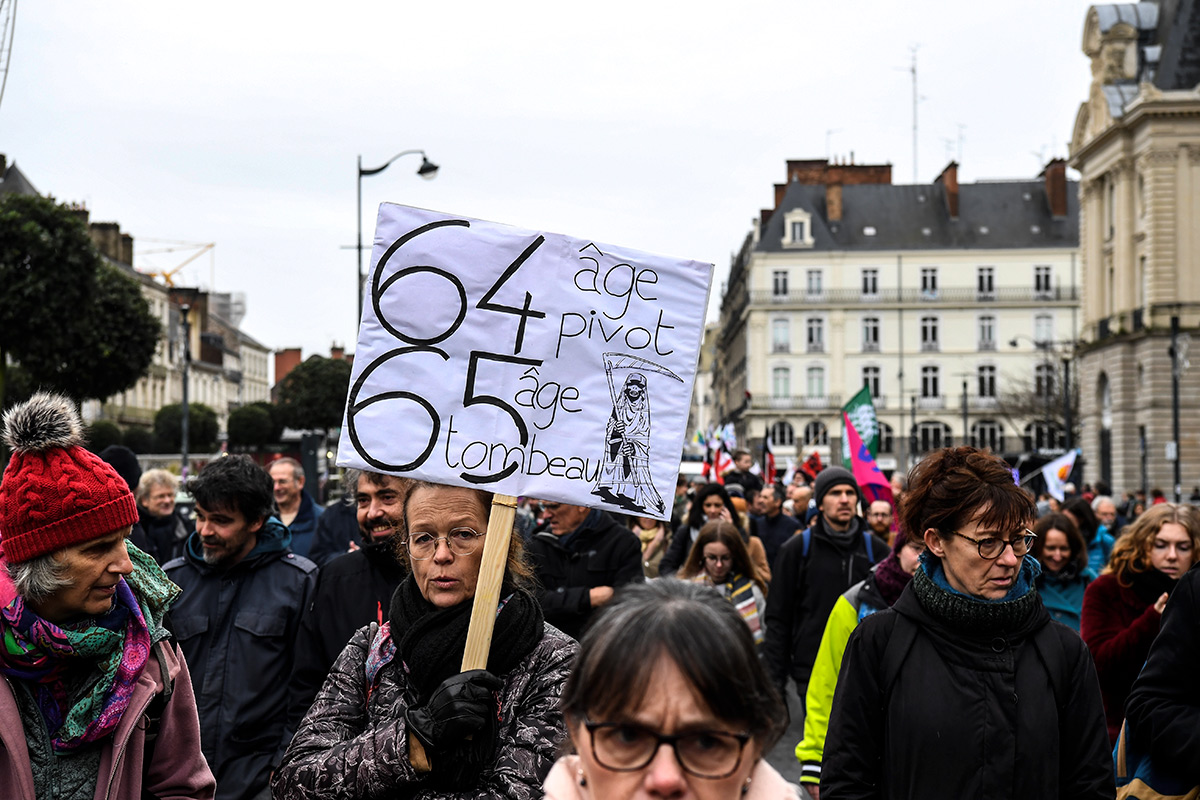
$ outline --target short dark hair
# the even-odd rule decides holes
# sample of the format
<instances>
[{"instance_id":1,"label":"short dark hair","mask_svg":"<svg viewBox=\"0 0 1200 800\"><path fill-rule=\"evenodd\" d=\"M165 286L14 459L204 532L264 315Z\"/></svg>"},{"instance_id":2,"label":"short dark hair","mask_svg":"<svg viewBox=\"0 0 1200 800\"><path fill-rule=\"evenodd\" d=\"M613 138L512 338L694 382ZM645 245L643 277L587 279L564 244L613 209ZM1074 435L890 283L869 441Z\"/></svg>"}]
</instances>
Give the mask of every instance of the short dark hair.
<instances>
[{"instance_id":1,"label":"short dark hair","mask_svg":"<svg viewBox=\"0 0 1200 800\"><path fill-rule=\"evenodd\" d=\"M784 487L779 482L772 482L765 485L763 488L772 491L776 501L782 503L786 498L786 493Z\"/></svg>"},{"instance_id":2,"label":"short dark hair","mask_svg":"<svg viewBox=\"0 0 1200 800\"><path fill-rule=\"evenodd\" d=\"M210 462L187 482L187 489L199 506L208 511L237 509L248 524L267 519L274 511L273 482L269 474L247 455L228 455Z\"/></svg>"},{"instance_id":3,"label":"short dark hair","mask_svg":"<svg viewBox=\"0 0 1200 800\"><path fill-rule=\"evenodd\" d=\"M1091 505L1084 497L1074 497L1062 505L1061 510L1067 512L1075 518L1079 531L1084 538L1090 541L1095 535L1099 524Z\"/></svg>"},{"instance_id":4,"label":"short dark hair","mask_svg":"<svg viewBox=\"0 0 1200 800\"><path fill-rule=\"evenodd\" d=\"M741 449L736 449L733 454L733 459L736 460L744 456L752 456L749 450Z\"/></svg>"},{"instance_id":5,"label":"short dark hair","mask_svg":"<svg viewBox=\"0 0 1200 800\"><path fill-rule=\"evenodd\" d=\"M713 714L729 725L744 726L767 751L773 746L787 726L787 710L756 654L751 630L732 605L709 587L673 579L662 579L620 588L612 601L601 609L582 638L580 651L562 692L561 708L573 723L585 719L602 720L638 706L662 658L670 659Z\"/></svg>"},{"instance_id":6,"label":"short dark hair","mask_svg":"<svg viewBox=\"0 0 1200 800\"><path fill-rule=\"evenodd\" d=\"M1037 536L1032 547L1032 553L1039 562L1043 562L1043 556L1046 534L1052 530L1061 531L1066 537L1077 571L1082 572L1089 564L1089 552L1085 541L1079 529L1070 517L1060 512L1047 514L1039 518L1032 529Z\"/></svg>"},{"instance_id":7,"label":"short dark hair","mask_svg":"<svg viewBox=\"0 0 1200 800\"><path fill-rule=\"evenodd\" d=\"M987 509L978 523L1001 530L1015 531L1024 527L1037 517L1033 500L1015 483L1010 467L999 457L972 447L938 449L927 456L909 473L909 490L903 495L900 505L901 526L914 538L922 539L927 529L936 529L943 540L967 523L982 510Z\"/></svg>"}]
</instances>

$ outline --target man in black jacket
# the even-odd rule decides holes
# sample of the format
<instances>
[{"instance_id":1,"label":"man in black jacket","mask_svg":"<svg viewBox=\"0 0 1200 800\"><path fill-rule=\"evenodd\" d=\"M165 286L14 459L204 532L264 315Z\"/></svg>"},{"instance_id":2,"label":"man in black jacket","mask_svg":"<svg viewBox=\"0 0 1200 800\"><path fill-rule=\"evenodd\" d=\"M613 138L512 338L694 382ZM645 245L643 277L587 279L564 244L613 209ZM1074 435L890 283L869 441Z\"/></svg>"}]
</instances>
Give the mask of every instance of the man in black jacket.
<instances>
[{"instance_id":1,"label":"man in black jacket","mask_svg":"<svg viewBox=\"0 0 1200 800\"><path fill-rule=\"evenodd\" d=\"M644 577L639 539L626 527L621 525L603 510L546 501L543 505L547 527L534 535L526 548L541 590L538 595L546 621L578 640L594 610L611 600L615 587L632 582L641 582Z\"/></svg>"},{"instance_id":2,"label":"man in black jacket","mask_svg":"<svg viewBox=\"0 0 1200 800\"><path fill-rule=\"evenodd\" d=\"M768 563L774 571L775 560L780 549L800 529L800 523L793 517L783 513L782 507L785 496L784 488L779 483L771 483L763 488L758 495L759 506L764 513L755 520L754 531L762 540Z\"/></svg>"},{"instance_id":3,"label":"man in black jacket","mask_svg":"<svg viewBox=\"0 0 1200 800\"><path fill-rule=\"evenodd\" d=\"M860 494L852 473L842 468L830 467L819 474L814 487L814 497L820 513L811 530L794 536L781 546L775 563L765 616L766 631L765 658L769 673L784 698L788 678L795 680L800 698L804 697L809 677L830 612L839 597L853 585L866 578L871 566L889 553L886 542L869 532L856 512Z\"/></svg>"},{"instance_id":4,"label":"man in black jacket","mask_svg":"<svg viewBox=\"0 0 1200 800\"><path fill-rule=\"evenodd\" d=\"M200 724L202 750L217 780L216 800L259 800L269 796L269 779L291 736L286 724L288 680L293 667L293 647L303 613L311 601L317 570L316 564L289 551L290 533L274 514L272 478L246 455L215 459L189 481L188 488L196 502L197 530L187 539L184 555L163 565L168 577L184 591L170 613L173 631L190 667Z\"/></svg>"},{"instance_id":5,"label":"man in black jacket","mask_svg":"<svg viewBox=\"0 0 1200 800\"><path fill-rule=\"evenodd\" d=\"M397 533L404 530L404 503L411 485L410 479L367 471L347 470L346 484L355 486L356 517L362 544L352 552L336 557L320 570L311 605L301 624L295 647L295 664L289 691L289 729L295 729L314 700L335 660L358 629L373 622L381 624L387 617L392 596L406 572L397 556Z\"/></svg>"}]
</instances>

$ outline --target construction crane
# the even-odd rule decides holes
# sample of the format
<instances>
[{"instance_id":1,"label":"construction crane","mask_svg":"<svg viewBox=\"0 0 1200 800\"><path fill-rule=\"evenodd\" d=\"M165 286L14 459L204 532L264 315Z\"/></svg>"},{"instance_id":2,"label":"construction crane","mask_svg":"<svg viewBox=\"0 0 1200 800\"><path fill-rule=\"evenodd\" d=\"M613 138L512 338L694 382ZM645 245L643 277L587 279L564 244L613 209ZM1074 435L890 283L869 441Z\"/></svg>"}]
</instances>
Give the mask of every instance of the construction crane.
<instances>
[{"instance_id":1,"label":"construction crane","mask_svg":"<svg viewBox=\"0 0 1200 800\"><path fill-rule=\"evenodd\" d=\"M138 256L144 256L190 250L196 251L175 267L168 269L153 269L139 268L139 272L159 279L168 287L175 287L174 276L180 272L183 268L197 259L205 253L212 251L216 243L194 243L179 241L143 238L138 241L170 245L172 246L140 251Z\"/></svg>"},{"instance_id":2,"label":"construction crane","mask_svg":"<svg viewBox=\"0 0 1200 800\"><path fill-rule=\"evenodd\" d=\"M7 80L14 36L17 0L0 0L0 101L2 101Z\"/></svg>"}]
</instances>

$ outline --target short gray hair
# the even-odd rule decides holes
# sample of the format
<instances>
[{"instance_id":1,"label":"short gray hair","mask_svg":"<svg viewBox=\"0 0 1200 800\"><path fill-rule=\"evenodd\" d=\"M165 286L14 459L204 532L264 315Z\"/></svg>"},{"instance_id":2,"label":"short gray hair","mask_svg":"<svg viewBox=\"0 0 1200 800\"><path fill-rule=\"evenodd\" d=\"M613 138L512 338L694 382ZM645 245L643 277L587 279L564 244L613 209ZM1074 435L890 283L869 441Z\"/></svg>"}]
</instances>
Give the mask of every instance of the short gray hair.
<instances>
[{"instance_id":1,"label":"short gray hair","mask_svg":"<svg viewBox=\"0 0 1200 800\"><path fill-rule=\"evenodd\" d=\"M1101 495L1094 498L1092 502L1092 510L1097 513L1103 503L1112 503L1115 508L1116 504L1112 497L1103 495Z\"/></svg>"},{"instance_id":2,"label":"short gray hair","mask_svg":"<svg viewBox=\"0 0 1200 800\"><path fill-rule=\"evenodd\" d=\"M162 486L169 488L173 492L177 492L180 482L179 478L172 473L164 469L151 469L142 474L138 482L135 493L135 499L140 503L145 503L154 488Z\"/></svg>"},{"instance_id":3,"label":"short gray hair","mask_svg":"<svg viewBox=\"0 0 1200 800\"><path fill-rule=\"evenodd\" d=\"M14 564L8 562L5 566L19 596L26 600L37 602L47 599L60 590L71 585L71 581L67 574L66 565L57 559L54 553L47 553L24 562Z\"/></svg>"}]
</instances>

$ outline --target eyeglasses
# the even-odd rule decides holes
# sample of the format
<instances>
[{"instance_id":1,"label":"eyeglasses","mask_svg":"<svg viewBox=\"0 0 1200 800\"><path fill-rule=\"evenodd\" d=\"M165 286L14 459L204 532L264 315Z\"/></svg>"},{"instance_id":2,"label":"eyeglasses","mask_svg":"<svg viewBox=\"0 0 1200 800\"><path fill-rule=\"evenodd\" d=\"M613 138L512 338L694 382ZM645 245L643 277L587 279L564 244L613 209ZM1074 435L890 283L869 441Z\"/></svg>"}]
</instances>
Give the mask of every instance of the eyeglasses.
<instances>
[{"instance_id":1,"label":"eyeglasses","mask_svg":"<svg viewBox=\"0 0 1200 800\"><path fill-rule=\"evenodd\" d=\"M477 532L469 528L457 528L450 531L446 536L438 537L430 533L420 532L409 532L405 544L411 558L415 560L425 560L435 556L439 541L445 541L451 552L457 555L464 556L472 554L479 548L482 538L485 534Z\"/></svg>"},{"instance_id":2,"label":"eyeglasses","mask_svg":"<svg viewBox=\"0 0 1200 800\"><path fill-rule=\"evenodd\" d=\"M606 769L621 772L635 772L649 765L662 745L671 745L678 762L683 770L697 777L709 779L720 779L730 776L738 769L745 746L752 737L749 733L703 730L673 735L665 735L638 725L620 722L584 722L590 736L593 758Z\"/></svg>"},{"instance_id":3,"label":"eyeglasses","mask_svg":"<svg viewBox=\"0 0 1200 800\"><path fill-rule=\"evenodd\" d=\"M728 563L732 563L733 557L732 555L709 555L705 554L704 558L706 562L714 564Z\"/></svg>"},{"instance_id":4,"label":"eyeglasses","mask_svg":"<svg viewBox=\"0 0 1200 800\"><path fill-rule=\"evenodd\" d=\"M1014 556L1021 557L1028 553L1037 535L1026 527L1025 534L1009 540L992 537L987 537L983 539L976 539L951 530L951 534L975 543L980 557L986 560L994 560L1002 554L1006 546L1011 546Z\"/></svg>"}]
</instances>

